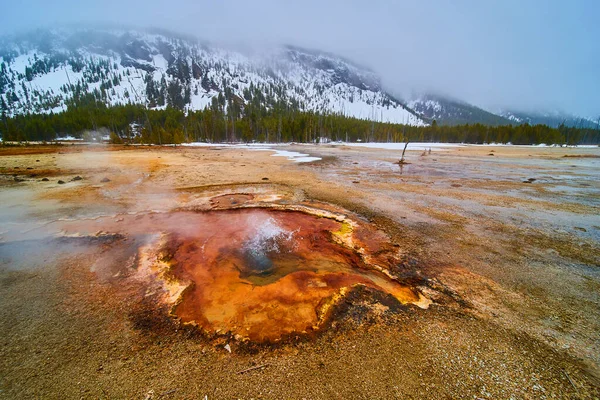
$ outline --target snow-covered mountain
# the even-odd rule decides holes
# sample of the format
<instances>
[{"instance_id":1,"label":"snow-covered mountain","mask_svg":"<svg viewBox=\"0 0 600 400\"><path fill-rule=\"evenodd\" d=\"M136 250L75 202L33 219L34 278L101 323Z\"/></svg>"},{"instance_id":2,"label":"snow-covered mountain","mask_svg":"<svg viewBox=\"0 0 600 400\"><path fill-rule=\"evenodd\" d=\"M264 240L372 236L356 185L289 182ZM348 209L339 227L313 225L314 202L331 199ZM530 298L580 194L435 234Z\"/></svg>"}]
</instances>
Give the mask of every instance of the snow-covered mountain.
<instances>
[{"instance_id":1,"label":"snow-covered mountain","mask_svg":"<svg viewBox=\"0 0 600 400\"><path fill-rule=\"evenodd\" d=\"M588 117L581 117L560 112L532 113L505 110L500 112L499 114L510 120L513 125L527 123L531 125L544 124L555 128L563 124L570 127L587 128L597 128L600 123L600 117L595 119Z\"/></svg>"},{"instance_id":2,"label":"snow-covered mountain","mask_svg":"<svg viewBox=\"0 0 600 400\"><path fill-rule=\"evenodd\" d=\"M539 112L535 113L529 112L500 110L492 112L466 102L439 95L425 94L414 97L405 104L428 123L434 120L439 124L446 125L469 124L478 123L491 126L528 124L533 125L541 124L556 128L561 124L569 127L588 128L598 128L600 118L587 118L559 112Z\"/></svg>"},{"instance_id":3,"label":"snow-covered mountain","mask_svg":"<svg viewBox=\"0 0 600 400\"><path fill-rule=\"evenodd\" d=\"M407 103L407 106L413 110L424 119L430 121L434 120L439 124L446 125L469 124L478 123L495 126L500 125L509 125L511 121L503 117L462 101L450 99L446 97L427 94L418 96Z\"/></svg>"},{"instance_id":4,"label":"snow-covered mountain","mask_svg":"<svg viewBox=\"0 0 600 400\"><path fill-rule=\"evenodd\" d=\"M231 107L243 108L249 101L258 101L267 108L286 107L307 111L338 114L377 121L424 125L433 122L449 125L479 123L488 125L545 124L556 127L563 123L568 126L596 128L599 118L585 118L557 113L529 113L514 111L491 112L465 102L438 95L421 95L407 102L402 101L381 85L379 76L369 69L334 55L290 46L281 46L259 51L219 46L193 38L156 30L58 28L0 38L0 111L9 116L31 113L56 113L67 109L69 105L94 98L107 105L128 104L141 104L161 110L169 105L183 110L200 110L218 103L223 111Z\"/></svg>"},{"instance_id":5,"label":"snow-covered mountain","mask_svg":"<svg viewBox=\"0 0 600 400\"><path fill-rule=\"evenodd\" d=\"M81 101L89 94L109 105L135 103L161 109L169 105L185 110L200 110L219 102L226 109L234 103L242 107L244 103L261 96L265 104L273 107L284 104L303 110L337 113L362 119L422 125L427 123L409 108L382 88L379 77L373 72L334 55L288 46L273 48L266 52L242 51L218 46L195 39L158 31L62 28L51 30L39 30L28 34L3 38L0 42L0 104L7 115L58 112L65 110L72 102Z\"/></svg>"}]
</instances>

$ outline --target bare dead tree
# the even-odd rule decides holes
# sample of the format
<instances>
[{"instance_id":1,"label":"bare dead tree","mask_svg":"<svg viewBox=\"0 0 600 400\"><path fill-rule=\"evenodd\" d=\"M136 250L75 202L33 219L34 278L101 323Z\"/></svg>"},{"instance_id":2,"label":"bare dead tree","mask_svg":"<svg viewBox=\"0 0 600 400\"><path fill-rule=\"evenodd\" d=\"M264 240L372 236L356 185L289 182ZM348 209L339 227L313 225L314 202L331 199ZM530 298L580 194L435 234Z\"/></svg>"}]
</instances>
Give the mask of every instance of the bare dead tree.
<instances>
[{"instance_id":1,"label":"bare dead tree","mask_svg":"<svg viewBox=\"0 0 600 400\"><path fill-rule=\"evenodd\" d=\"M407 164L404 157L405 156L405 152L409 143L409 139L407 137L405 143L403 150L401 158L398 162L398 164L402 165Z\"/></svg>"}]
</instances>

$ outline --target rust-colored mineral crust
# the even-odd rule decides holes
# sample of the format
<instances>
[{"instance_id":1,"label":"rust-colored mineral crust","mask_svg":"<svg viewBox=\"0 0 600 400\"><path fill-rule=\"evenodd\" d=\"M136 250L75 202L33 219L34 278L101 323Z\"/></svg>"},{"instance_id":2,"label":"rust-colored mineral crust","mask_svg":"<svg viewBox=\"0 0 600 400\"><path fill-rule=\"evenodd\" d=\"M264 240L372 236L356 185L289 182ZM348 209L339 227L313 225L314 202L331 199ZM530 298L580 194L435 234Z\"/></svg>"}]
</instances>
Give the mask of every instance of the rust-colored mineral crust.
<instances>
[{"instance_id":1,"label":"rust-colored mineral crust","mask_svg":"<svg viewBox=\"0 0 600 400\"><path fill-rule=\"evenodd\" d=\"M305 212L277 210L266 208L246 208L242 209L187 214L184 228L180 226L154 245L156 263L155 268L169 294L167 301L173 301L172 293L180 293L182 282L188 283L173 308L173 312L182 322L194 324L209 334L231 334L239 339L257 342L276 341L288 335L308 333L320 328L327 319L330 308L354 285L364 285L391 294L402 303L412 303L425 308L429 301L411 288L398 283L386 275L383 267L373 261L388 262L392 253L391 246L373 233L364 244L353 236L353 231L362 231L344 217L333 218L331 213L325 212L326 217ZM141 259L146 260L149 256L142 254ZM369 255L376 250L377 256Z\"/></svg>"},{"instance_id":2,"label":"rust-colored mineral crust","mask_svg":"<svg viewBox=\"0 0 600 400\"><path fill-rule=\"evenodd\" d=\"M63 221L58 222L63 236L97 236L104 233L118 234L140 245L136 259L137 277L147 282L147 296L153 296L171 309L172 315L185 323L194 325L209 335L231 335L240 340L258 342L274 342L286 337L310 333L321 328L332 316L332 308L356 286L361 285L392 295L401 303L427 308L430 301L409 284L398 281L389 268L399 261L398 248L393 246L386 235L369 224L348 217L348 213L329 204L276 202L265 201L265 194L230 193L213 196L207 199L212 208L178 210L100 217L91 220Z\"/></svg>"}]
</instances>

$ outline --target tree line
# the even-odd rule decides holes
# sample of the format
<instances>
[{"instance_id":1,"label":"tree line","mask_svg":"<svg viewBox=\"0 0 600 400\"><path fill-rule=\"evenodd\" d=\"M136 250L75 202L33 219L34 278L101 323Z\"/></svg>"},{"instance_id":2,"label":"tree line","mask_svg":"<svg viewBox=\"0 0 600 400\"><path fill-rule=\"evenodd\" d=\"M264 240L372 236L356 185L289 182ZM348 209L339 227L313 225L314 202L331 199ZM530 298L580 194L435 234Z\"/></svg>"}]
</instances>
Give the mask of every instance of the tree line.
<instances>
[{"instance_id":1,"label":"tree line","mask_svg":"<svg viewBox=\"0 0 600 400\"><path fill-rule=\"evenodd\" d=\"M286 102L273 102L266 106L259 93L246 93L244 99L233 96L214 97L211 105L200 111L186 111L168 106L163 109L150 109L144 106L135 104L108 106L91 94L82 94L69 103L67 110L61 113L17 115L9 118L4 112L1 117L0 132L4 141L50 141L60 137L71 136L80 139L85 132L104 130L110 132L110 140L115 143L176 144L187 142L297 142L318 143L324 141L401 142L410 141L484 144L490 143L578 145L585 144L600 144L600 130L596 129L561 126L554 128L545 125L489 126L478 124L469 124L450 126L440 126L434 121L430 126L414 126L365 120L336 114L311 111L301 111L297 105Z\"/></svg>"}]
</instances>

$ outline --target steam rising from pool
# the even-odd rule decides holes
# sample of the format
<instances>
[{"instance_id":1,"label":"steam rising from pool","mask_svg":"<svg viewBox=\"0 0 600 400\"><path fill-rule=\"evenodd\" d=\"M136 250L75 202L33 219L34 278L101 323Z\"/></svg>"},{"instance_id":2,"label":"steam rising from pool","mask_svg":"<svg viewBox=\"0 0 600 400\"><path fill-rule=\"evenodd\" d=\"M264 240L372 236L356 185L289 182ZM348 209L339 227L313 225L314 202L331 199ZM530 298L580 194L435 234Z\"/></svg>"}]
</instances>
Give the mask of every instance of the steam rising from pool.
<instances>
[{"instance_id":1,"label":"steam rising from pool","mask_svg":"<svg viewBox=\"0 0 600 400\"><path fill-rule=\"evenodd\" d=\"M298 229L291 231L283 229L272 217L262 221L256 216L252 216L249 220L252 232L249 240L244 243L242 250L249 267L256 272L260 274L267 274L273 270L273 263L270 257L274 253L280 254L292 252L295 248L294 234L298 232Z\"/></svg>"},{"instance_id":2,"label":"steam rising from pool","mask_svg":"<svg viewBox=\"0 0 600 400\"><path fill-rule=\"evenodd\" d=\"M175 211L166 213L124 214L87 220L57 221L47 226L48 230L59 231L64 240L77 240L102 247L105 258L94 263L94 272L108 280L122 275L119 269L124 265L131 265L123 276L130 274L148 287L147 296L153 296L159 310L166 306L172 316L184 324L191 324L209 335L229 335L241 340L257 342L273 342L292 335L306 334L320 329L331 320L335 307L357 288L369 288L394 298L400 303L427 307L429 302L419 291L395 278L387 268L397 262L398 251L381 232L370 226L349 219L343 214L299 204L252 207L250 197L240 203L238 197L233 197L236 209L219 209L228 202L218 196L211 211Z\"/></svg>"}]
</instances>

